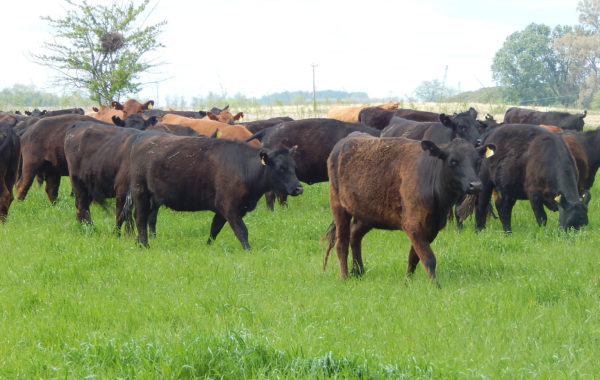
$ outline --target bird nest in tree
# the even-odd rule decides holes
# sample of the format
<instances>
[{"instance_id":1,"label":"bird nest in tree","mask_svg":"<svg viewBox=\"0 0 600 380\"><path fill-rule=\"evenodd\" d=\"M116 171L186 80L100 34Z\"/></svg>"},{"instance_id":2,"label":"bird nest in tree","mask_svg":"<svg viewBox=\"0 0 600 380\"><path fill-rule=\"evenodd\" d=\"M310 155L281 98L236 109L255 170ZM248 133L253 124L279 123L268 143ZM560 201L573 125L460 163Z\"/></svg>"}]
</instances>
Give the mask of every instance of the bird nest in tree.
<instances>
[{"instance_id":1,"label":"bird nest in tree","mask_svg":"<svg viewBox=\"0 0 600 380\"><path fill-rule=\"evenodd\" d=\"M108 33L101 37L100 41L101 43L102 50L107 53L111 53L116 51L122 47L123 47L125 43L123 35L120 33L114 31Z\"/></svg>"}]
</instances>

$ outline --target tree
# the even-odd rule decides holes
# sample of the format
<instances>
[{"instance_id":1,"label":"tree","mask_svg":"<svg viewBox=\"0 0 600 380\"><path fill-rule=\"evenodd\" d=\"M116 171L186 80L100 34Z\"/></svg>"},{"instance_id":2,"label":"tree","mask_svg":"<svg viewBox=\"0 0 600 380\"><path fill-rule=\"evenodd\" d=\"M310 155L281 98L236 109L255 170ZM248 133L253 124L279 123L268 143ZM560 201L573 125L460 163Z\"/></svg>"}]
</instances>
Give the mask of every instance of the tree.
<instances>
[{"instance_id":1,"label":"tree","mask_svg":"<svg viewBox=\"0 0 600 380\"><path fill-rule=\"evenodd\" d=\"M433 102L440 101L447 98L455 95L458 91L452 88L445 86L441 80L435 79L430 81L421 81L417 87L414 91L416 98L421 101L428 102Z\"/></svg>"},{"instance_id":2,"label":"tree","mask_svg":"<svg viewBox=\"0 0 600 380\"><path fill-rule=\"evenodd\" d=\"M92 100L102 105L112 100L119 100L121 96L138 92L141 88L140 74L161 63L141 59L145 54L164 46L158 42L157 38L166 21L150 26L136 25L136 20L145 10L150 0L143 0L138 7L131 1L125 4L120 1L113 0L113 4L106 6L90 6L86 0L79 2L65 0L71 7L64 18L41 17L55 29L54 42L43 42L43 48L47 50L47 54L33 55L34 61L55 70L58 74L56 79L58 84L67 84L75 88L87 90Z\"/></svg>"},{"instance_id":3,"label":"tree","mask_svg":"<svg viewBox=\"0 0 600 380\"><path fill-rule=\"evenodd\" d=\"M600 0L584 0L579 2L577 9L580 13L579 18L580 24L555 39L554 48L561 60L568 68L568 74L566 78L568 85L577 90L579 103L586 108L590 106L592 102L597 103L600 84Z\"/></svg>"},{"instance_id":4,"label":"tree","mask_svg":"<svg viewBox=\"0 0 600 380\"><path fill-rule=\"evenodd\" d=\"M551 28L545 25L532 23L522 31L516 32L508 36L501 49L495 54L492 66L493 78L500 84L511 89L507 100L523 104L529 104L534 103L544 105L552 103L557 99L561 100L562 95L559 90L560 86L560 75L557 71L557 63L552 46Z\"/></svg>"}]
</instances>

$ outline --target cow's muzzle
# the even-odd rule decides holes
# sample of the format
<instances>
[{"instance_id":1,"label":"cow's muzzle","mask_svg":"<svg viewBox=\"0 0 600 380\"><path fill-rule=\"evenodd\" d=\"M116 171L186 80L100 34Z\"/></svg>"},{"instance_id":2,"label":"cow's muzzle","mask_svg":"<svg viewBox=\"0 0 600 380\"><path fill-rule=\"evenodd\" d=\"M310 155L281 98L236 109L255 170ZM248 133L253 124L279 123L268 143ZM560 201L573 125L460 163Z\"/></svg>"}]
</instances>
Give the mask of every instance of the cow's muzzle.
<instances>
[{"instance_id":1,"label":"cow's muzzle","mask_svg":"<svg viewBox=\"0 0 600 380\"><path fill-rule=\"evenodd\" d=\"M473 181L475 182L471 182L468 184L467 193L470 194L474 194L480 192L482 189L482 185L481 181Z\"/></svg>"},{"instance_id":2,"label":"cow's muzzle","mask_svg":"<svg viewBox=\"0 0 600 380\"><path fill-rule=\"evenodd\" d=\"M302 185L299 185L293 189L290 194L293 196L296 196L302 194L303 190L303 186Z\"/></svg>"}]
</instances>

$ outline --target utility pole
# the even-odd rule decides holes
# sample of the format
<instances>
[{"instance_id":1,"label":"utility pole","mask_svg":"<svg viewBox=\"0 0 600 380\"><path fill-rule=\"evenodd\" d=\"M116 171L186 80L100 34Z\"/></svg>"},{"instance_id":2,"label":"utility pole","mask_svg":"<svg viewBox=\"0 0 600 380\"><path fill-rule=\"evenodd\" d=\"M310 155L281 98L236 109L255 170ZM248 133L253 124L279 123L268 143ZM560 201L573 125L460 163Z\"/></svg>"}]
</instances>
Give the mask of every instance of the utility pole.
<instances>
[{"instance_id":1,"label":"utility pole","mask_svg":"<svg viewBox=\"0 0 600 380\"><path fill-rule=\"evenodd\" d=\"M311 64L312 68L313 82L313 111L315 114L316 115L317 108L316 103L316 95L315 76L315 68L319 66L316 64Z\"/></svg>"}]
</instances>

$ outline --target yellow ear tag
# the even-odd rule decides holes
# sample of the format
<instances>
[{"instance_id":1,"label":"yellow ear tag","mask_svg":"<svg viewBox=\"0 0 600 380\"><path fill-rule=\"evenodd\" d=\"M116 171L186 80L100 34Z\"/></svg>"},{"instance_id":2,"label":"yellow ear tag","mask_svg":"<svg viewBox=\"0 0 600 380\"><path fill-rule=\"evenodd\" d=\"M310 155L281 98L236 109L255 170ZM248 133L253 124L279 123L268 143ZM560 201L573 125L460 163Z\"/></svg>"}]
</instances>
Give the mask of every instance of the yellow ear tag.
<instances>
[{"instance_id":1,"label":"yellow ear tag","mask_svg":"<svg viewBox=\"0 0 600 380\"><path fill-rule=\"evenodd\" d=\"M561 198L561 194L560 194L558 195L553 199L557 202L560 202Z\"/></svg>"},{"instance_id":2,"label":"yellow ear tag","mask_svg":"<svg viewBox=\"0 0 600 380\"><path fill-rule=\"evenodd\" d=\"M217 132L216 137L219 138L223 135L222 134L220 130L217 130Z\"/></svg>"},{"instance_id":3,"label":"yellow ear tag","mask_svg":"<svg viewBox=\"0 0 600 380\"><path fill-rule=\"evenodd\" d=\"M261 157L261 162L263 166L266 166L266 162L264 158L265 157Z\"/></svg>"},{"instance_id":4,"label":"yellow ear tag","mask_svg":"<svg viewBox=\"0 0 600 380\"><path fill-rule=\"evenodd\" d=\"M494 155L494 150L489 147L487 147L485 153L485 158L488 158Z\"/></svg>"},{"instance_id":5,"label":"yellow ear tag","mask_svg":"<svg viewBox=\"0 0 600 380\"><path fill-rule=\"evenodd\" d=\"M153 108L153 107L152 103L148 103L148 107L146 108L151 109Z\"/></svg>"}]
</instances>

